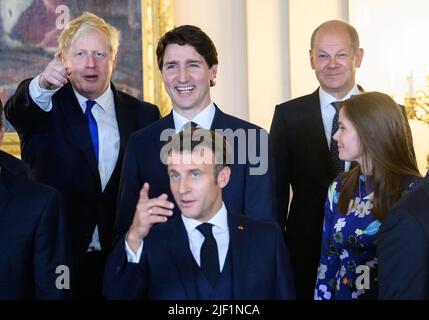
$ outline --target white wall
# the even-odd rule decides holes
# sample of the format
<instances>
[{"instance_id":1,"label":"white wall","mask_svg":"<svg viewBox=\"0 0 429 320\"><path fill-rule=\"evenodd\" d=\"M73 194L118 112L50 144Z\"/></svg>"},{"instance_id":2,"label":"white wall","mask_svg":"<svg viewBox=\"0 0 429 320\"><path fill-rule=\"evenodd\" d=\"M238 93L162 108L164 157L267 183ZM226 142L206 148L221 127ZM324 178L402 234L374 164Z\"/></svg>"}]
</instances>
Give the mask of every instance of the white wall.
<instances>
[{"instance_id":1,"label":"white wall","mask_svg":"<svg viewBox=\"0 0 429 320\"><path fill-rule=\"evenodd\" d=\"M406 78L412 71L416 77L418 72L429 72L429 42L425 38L425 34L429 28L429 21L426 16L429 11L429 0L411 0L407 2L400 0L350 0L350 21L360 32L361 43L365 50L365 60L366 70L357 76L371 89L385 92L394 95L398 102L403 103L405 94L408 93Z\"/></svg>"},{"instance_id":2,"label":"white wall","mask_svg":"<svg viewBox=\"0 0 429 320\"><path fill-rule=\"evenodd\" d=\"M335 19L344 19L345 14L344 9L346 5L346 1L336 0L289 0L289 15L290 49L291 93L291 98L293 98L313 92L318 86L318 82L310 65L309 54L311 34L316 27L325 21Z\"/></svg>"},{"instance_id":3,"label":"white wall","mask_svg":"<svg viewBox=\"0 0 429 320\"><path fill-rule=\"evenodd\" d=\"M246 28L246 0L174 0L174 21L176 26L187 24L191 24L199 26L213 41L218 51L219 67L216 82L216 86L211 89L212 99L223 111L244 119L248 119L249 114L248 105L247 59Z\"/></svg>"},{"instance_id":4,"label":"white wall","mask_svg":"<svg viewBox=\"0 0 429 320\"><path fill-rule=\"evenodd\" d=\"M392 96L399 103L404 104L404 98L407 93L413 96L415 92L429 96L429 83L425 77L429 71L429 43L425 38L425 34L429 27L427 16L429 9L429 2L425 0L412 0L405 2L401 0L350 0L350 22L360 31L361 45L365 50L363 65L365 70L358 73L358 81L363 84L366 90L375 90L384 92ZM429 152L429 125L418 121L409 121L413 134L413 141L420 172L424 174L427 170L427 163L426 156ZM412 73L414 78L412 91L410 93L406 78Z\"/></svg>"},{"instance_id":5,"label":"white wall","mask_svg":"<svg viewBox=\"0 0 429 320\"><path fill-rule=\"evenodd\" d=\"M287 1L283 0L247 0L247 27L248 63L249 113L249 120L267 129L270 127L275 105L287 100L290 96L289 42L288 39L288 10Z\"/></svg>"}]
</instances>

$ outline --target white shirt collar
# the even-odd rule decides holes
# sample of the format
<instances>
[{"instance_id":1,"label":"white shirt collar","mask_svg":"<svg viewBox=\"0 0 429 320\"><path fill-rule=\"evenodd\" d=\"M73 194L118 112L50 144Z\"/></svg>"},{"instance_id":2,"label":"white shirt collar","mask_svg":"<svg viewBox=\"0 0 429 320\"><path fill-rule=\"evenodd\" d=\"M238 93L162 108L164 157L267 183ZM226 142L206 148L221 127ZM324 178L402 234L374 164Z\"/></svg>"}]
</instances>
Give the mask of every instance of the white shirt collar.
<instances>
[{"instance_id":1,"label":"white shirt collar","mask_svg":"<svg viewBox=\"0 0 429 320\"><path fill-rule=\"evenodd\" d=\"M96 103L106 112L109 112L111 107L115 106L114 105L114 103L113 92L109 84L109 86L106 90L102 95L95 99ZM86 102L88 99L80 94L75 90L73 89L79 104L84 114L86 110Z\"/></svg>"},{"instance_id":2,"label":"white shirt collar","mask_svg":"<svg viewBox=\"0 0 429 320\"><path fill-rule=\"evenodd\" d=\"M223 232L228 230L228 226L227 211L224 203L222 201L222 206L220 210L209 220L207 222L212 224L216 227L220 228ZM201 222L195 219L185 217L185 216L181 215L182 220L185 226L187 233L189 234L195 230L197 226L198 226L202 223Z\"/></svg>"},{"instance_id":3,"label":"white shirt collar","mask_svg":"<svg viewBox=\"0 0 429 320\"><path fill-rule=\"evenodd\" d=\"M207 129L211 129L211 127L214 117L216 109L213 102L210 102L208 106L205 108L192 119L188 119L182 116L173 109L173 118L176 132L180 132L181 131L184 124L190 121L191 121L197 124L199 128Z\"/></svg>"},{"instance_id":4,"label":"white shirt collar","mask_svg":"<svg viewBox=\"0 0 429 320\"><path fill-rule=\"evenodd\" d=\"M319 92L320 104L322 108L326 108L330 106L332 102L339 101L341 101L340 100L336 98L325 91L320 87L319 88ZM352 95L356 95L360 94L360 92L356 84L355 85L346 96L342 99L341 100L342 101L346 100L352 96Z\"/></svg>"}]
</instances>

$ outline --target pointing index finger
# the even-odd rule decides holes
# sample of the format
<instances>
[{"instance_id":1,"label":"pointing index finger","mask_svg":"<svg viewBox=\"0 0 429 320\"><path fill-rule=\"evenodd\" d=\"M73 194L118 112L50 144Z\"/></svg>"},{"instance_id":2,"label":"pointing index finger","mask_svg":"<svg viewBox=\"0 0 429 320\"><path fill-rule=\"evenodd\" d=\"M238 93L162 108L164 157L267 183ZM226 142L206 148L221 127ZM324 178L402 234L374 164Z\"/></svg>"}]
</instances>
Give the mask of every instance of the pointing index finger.
<instances>
[{"instance_id":1,"label":"pointing index finger","mask_svg":"<svg viewBox=\"0 0 429 320\"><path fill-rule=\"evenodd\" d=\"M149 200L148 192L149 190L149 185L146 181L140 191L139 201L144 200Z\"/></svg>"}]
</instances>

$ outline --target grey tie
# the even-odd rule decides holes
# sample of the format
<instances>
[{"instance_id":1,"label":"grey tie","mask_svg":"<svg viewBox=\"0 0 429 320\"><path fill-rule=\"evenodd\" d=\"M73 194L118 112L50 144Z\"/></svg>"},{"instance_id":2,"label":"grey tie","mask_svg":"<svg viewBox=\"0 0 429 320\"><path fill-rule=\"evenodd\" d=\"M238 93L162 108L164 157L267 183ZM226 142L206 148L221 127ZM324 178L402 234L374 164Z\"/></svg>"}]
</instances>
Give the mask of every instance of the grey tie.
<instances>
[{"instance_id":1,"label":"grey tie","mask_svg":"<svg viewBox=\"0 0 429 320\"><path fill-rule=\"evenodd\" d=\"M332 125L331 137L330 146L330 152L333 165L335 171L335 175L337 175L340 173L344 172L344 161L339 159L338 155L338 147L337 143L333 138L334 135L338 129L339 128L338 121L339 116L338 105L340 101L337 101L330 104L335 108L335 114Z\"/></svg>"}]
</instances>

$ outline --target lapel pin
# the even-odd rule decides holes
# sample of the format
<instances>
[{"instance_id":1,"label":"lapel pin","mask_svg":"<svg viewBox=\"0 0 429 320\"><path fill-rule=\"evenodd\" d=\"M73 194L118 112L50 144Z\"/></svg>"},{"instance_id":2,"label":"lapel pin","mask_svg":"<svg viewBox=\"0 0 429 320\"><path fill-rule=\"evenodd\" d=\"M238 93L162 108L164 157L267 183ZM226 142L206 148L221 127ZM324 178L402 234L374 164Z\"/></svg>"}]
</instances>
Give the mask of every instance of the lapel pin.
<instances>
[{"instance_id":1,"label":"lapel pin","mask_svg":"<svg viewBox=\"0 0 429 320\"><path fill-rule=\"evenodd\" d=\"M238 228L240 230L244 230L244 229L243 225L239 225Z\"/></svg>"}]
</instances>

